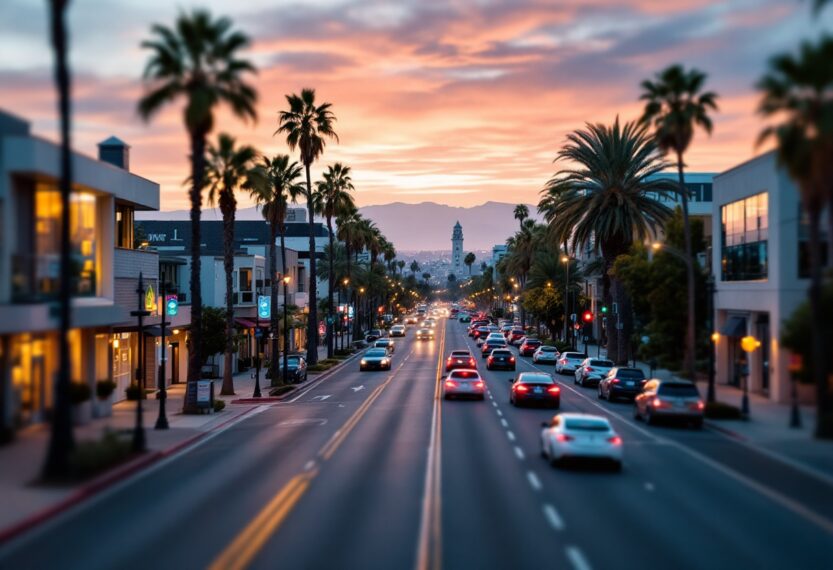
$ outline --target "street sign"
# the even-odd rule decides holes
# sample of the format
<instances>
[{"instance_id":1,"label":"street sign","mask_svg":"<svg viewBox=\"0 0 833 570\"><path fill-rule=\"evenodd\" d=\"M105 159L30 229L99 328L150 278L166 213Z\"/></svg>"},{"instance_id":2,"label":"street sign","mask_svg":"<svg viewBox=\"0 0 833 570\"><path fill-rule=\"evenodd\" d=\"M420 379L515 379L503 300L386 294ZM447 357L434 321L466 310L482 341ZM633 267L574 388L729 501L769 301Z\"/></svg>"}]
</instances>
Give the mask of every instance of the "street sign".
<instances>
[{"instance_id":1,"label":"street sign","mask_svg":"<svg viewBox=\"0 0 833 570\"><path fill-rule=\"evenodd\" d=\"M255 337L257 338L261 338L263 335L263 330L260 328L256 328L255 331Z\"/></svg>"},{"instance_id":2,"label":"street sign","mask_svg":"<svg viewBox=\"0 0 833 570\"><path fill-rule=\"evenodd\" d=\"M166 295L165 301L166 307L166 314L169 316L176 316L178 312L178 295Z\"/></svg>"},{"instance_id":3,"label":"street sign","mask_svg":"<svg viewBox=\"0 0 833 570\"><path fill-rule=\"evenodd\" d=\"M260 319L271 319L271 299L269 296L259 295L258 298L258 315Z\"/></svg>"},{"instance_id":4,"label":"street sign","mask_svg":"<svg viewBox=\"0 0 833 570\"><path fill-rule=\"evenodd\" d=\"M330 325L334 323L334 317L329 315L326 318L326 323Z\"/></svg>"}]
</instances>

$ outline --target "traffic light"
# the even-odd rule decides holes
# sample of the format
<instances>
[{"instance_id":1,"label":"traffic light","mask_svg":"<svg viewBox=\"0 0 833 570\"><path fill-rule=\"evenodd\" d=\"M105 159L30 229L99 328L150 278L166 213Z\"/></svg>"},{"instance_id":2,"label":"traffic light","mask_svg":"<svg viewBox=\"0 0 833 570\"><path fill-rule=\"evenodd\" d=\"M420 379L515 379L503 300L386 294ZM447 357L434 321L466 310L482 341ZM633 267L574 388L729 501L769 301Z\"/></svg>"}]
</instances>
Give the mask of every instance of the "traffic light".
<instances>
[{"instance_id":1,"label":"traffic light","mask_svg":"<svg viewBox=\"0 0 833 570\"><path fill-rule=\"evenodd\" d=\"M601 311L602 315L606 315L608 313L608 309L606 305L602 305L601 307Z\"/></svg>"},{"instance_id":2,"label":"traffic light","mask_svg":"<svg viewBox=\"0 0 833 570\"><path fill-rule=\"evenodd\" d=\"M585 323L590 323L593 319L593 315L591 311L588 310L583 312L582 318Z\"/></svg>"}]
</instances>

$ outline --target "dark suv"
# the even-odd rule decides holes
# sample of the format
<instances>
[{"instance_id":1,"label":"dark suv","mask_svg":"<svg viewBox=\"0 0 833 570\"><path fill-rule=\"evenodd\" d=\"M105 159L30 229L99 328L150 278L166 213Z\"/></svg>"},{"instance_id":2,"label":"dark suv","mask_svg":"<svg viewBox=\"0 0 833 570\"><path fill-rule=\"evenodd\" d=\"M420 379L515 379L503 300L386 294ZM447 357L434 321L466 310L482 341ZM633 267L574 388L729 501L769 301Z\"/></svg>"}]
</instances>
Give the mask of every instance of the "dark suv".
<instances>
[{"instance_id":1,"label":"dark suv","mask_svg":"<svg viewBox=\"0 0 833 570\"><path fill-rule=\"evenodd\" d=\"M542 341L538 339L534 339L526 338L522 343L519 348L519 354L522 356L531 356L534 354L538 347L542 345Z\"/></svg>"},{"instance_id":2,"label":"dark suv","mask_svg":"<svg viewBox=\"0 0 833 570\"><path fill-rule=\"evenodd\" d=\"M497 349L503 349L507 348L506 342L499 339L487 339L483 344L481 350L481 354L482 358L487 358L491 354L492 350Z\"/></svg>"},{"instance_id":3,"label":"dark suv","mask_svg":"<svg viewBox=\"0 0 833 570\"><path fill-rule=\"evenodd\" d=\"M622 397L632 398L641 392L642 388L646 381L646 376L640 368L614 367L599 381L598 388L598 397L602 399L612 400Z\"/></svg>"}]
</instances>

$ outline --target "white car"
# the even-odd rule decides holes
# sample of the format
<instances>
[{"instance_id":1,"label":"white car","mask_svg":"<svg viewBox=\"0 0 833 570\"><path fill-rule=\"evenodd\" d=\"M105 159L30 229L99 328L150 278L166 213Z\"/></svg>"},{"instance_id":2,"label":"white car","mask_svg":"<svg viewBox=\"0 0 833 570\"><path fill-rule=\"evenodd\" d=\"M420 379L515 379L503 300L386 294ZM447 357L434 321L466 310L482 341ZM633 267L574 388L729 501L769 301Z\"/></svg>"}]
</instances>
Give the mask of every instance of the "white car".
<instances>
[{"instance_id":1,"label":"white car","mask_svg":"<svg viewBox=\"0 0 833 570\"><path fill-rule=\"evenodd\" d=\"M403 325L393 325L390 329L390 333L389 333L391 337L404 337L406 334L406 327Z\"/></svg>"},{"instance_id":2,"label":"white car","mask_svg":"<svg viewBox=\"0 0 833 570\"><path fill-rule=\"evenodd\" d=\"M443 395L445 399L450 399L453 397L465 397L483 400L485 396L485 383L477 371L473 369L457 369L452 371L444 377L443 388Z\"/></svg>"},{"instance_id":3,"label":"white car","mask_svg":"<svg viewBox=\"0 0 833 570\"><path fill-rule=\"evenodd\" d=\"M581 458L609 461L617 471L621 469L623 454L621 437L615 432L607 419L601 416L576 413L561 413L556 415L548 422L542 422L541 441L541 454L554 466L569 458Z\"/></svg>"},{"instance_id":4,"label":"white car","mask_svg":"<svg viewBox=\"0 0 833 570\"><path fill-rule=\"evenodd\" d=\"M561 374L569 372L572 373L578 368L587 357L587 354L576 352L562 352L556 362L555 368L556 372Z\"/></svg>"},{"instance_id":5,"label":"white car","mask_svg":"<svg viewBox=\"0 0 833 570\"><path fill-rule=\"evenodd\" d=\"M576 368L574 375L574 383L583 387L590 386L598 386L599 383L615 365L612 361L604 359L599 359L587 358L582 362L580 366Z\"/></svg>"},{"instance_id":6,"label":"white car","mask_svg":"<svg viewBox=\"0 0 833 570\"><path fill-rule=\"evenodd\" d=\"M533 363L554 363L558 360L559 353L556 347L546 345L542 345L534 352L532 357Z\"/></svg>"}]
</instances>

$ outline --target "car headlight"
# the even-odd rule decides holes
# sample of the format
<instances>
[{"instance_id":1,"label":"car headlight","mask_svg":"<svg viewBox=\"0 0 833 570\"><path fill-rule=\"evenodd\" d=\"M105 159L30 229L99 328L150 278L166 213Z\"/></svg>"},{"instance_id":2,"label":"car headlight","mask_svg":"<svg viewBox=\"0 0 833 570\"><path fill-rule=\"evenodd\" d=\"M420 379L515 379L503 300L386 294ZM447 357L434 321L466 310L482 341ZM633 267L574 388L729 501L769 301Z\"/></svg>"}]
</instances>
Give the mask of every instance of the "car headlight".
<instances>
[{"instance_id":1,"label":"car headlight","mask_svg":"<svg viewBox=\"0 0 833 570\"><path fill-rule=\"evenodd\" d=\"M367 361L365 359L361 359L360 364L365 365L367 364Z\"/></svg>"},{"instance_id":2,"label":"car headlight","mask_svg":"<svg viewBox=\"0 0 833 570\"><path fill-rule=\"evenodd\" d=\"M386 364L385 365L389 363L389 359L385 358L381 360L382 364Z\"/></svg>"}]
</instances>

